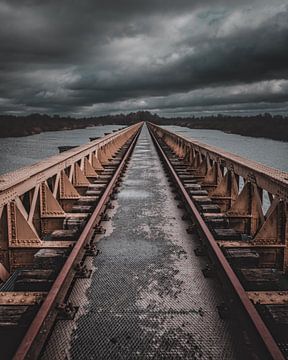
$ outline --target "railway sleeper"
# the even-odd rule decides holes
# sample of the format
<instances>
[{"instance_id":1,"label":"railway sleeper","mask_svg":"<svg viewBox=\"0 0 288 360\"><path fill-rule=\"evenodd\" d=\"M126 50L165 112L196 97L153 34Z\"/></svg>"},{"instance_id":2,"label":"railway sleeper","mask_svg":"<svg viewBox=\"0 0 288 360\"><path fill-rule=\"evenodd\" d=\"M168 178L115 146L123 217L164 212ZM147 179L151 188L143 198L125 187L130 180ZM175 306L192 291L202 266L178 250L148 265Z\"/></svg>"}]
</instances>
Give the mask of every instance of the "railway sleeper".
<instances>
[{"instance_id":1,"label":"railway sleeper","mask_svg":"<svg viewBox=\"0 0 288 360\"><path fill-rule=\"evenodd\" d=\"M17 305L2 305L0 308L0 335L2 344L6 344L1 349L1 358L6 359L11 359L15 350L15 345L19 344L29 325L33 319L39 307L40 306L35 305L31 306Z\"/></svg>"},{"instance_id":2,"label":"railway sleeper","mask_svg":"<svg viewBox=\"0 0 288 360\"><path fill-rule=\"evenodd\" d=\"M208 218L206 219L206 223L212 231L213 233L214 229L220 228L223 229L227 229L229 226L229 219L224 217L222 218Z\"/></svg>"},{"instance_id":3,"label":"railway sleeper","mask_svg":"<svg viewBox=\"0 0 288 360\"><path fill-rule=\"evenodd\" d=\"M233 229L234 228L223 228L215 227L211 229L213 233L215 240L233 240L237 241L238 240L242 240L242 233Z\"/></svg>"},{"instance_id":4,"label":"railway sleeper","mask_svg":"<svg viewBox=\"0 0 288 360\"><path fill-rule=\"evenodd\" d=\"M193 200L195 201L198 206L206 205L210 205L213 204L212 199L207 196L193 196Z\"/></svg>"},{"instance_id":5,"label":"railway sleeper","mask_svg":"<svg viewBox=\"0 0 288 360\"><path fill-rule=\"evenodd\" d=\"M189 191L188 192L191 190L201 190L201 184L195 183L184 183L185 188Z\"/></svg>"},{"instance_id":6,"label":"railway sleeper","mask_svg":"<svg viewBox=\"0 0 288 360\"><path fill-rule=\"evenodd\" d=\"M258 310L266 324L267 324L273 335L279 342L288 343L288 304L262 304L260 305L256 305L257 310ZM286 344L282 350L288 355L288 350Z\"/></svg>"},{"instance_id":7,"label":"railway sleeper","mask_svg":"<svg viewBox=\"0 0 288 360\"><path fill-rule=\"evenodd\" d=\"M0 308L0 335L3 332L7 332L12 331L13 336L20 330L27 327L33 318L35 311L32 306L22 305L2 305Z\"/></svg>"},{"instance_id":8,"label":"railway sleeper","mask_svg":"<svg viewBox=\"0 0 288 360\"><path fill-rule=\"evenodd\" d=\"M185 160L165 144L160 137L156 135L157 139L183 185L211 232L214 238L222 248L225 257L229 262L234 271L251 301L253 302L286 358L288 358L288 283L287 275L282 270L282 264L278 262L279 252L284 250L257 247L257 251L253 246L253 235L245 232L236 230L240 221L247 222L252 216L242 217L229 217L222 213L219 205L223 205L223 201L231 201L232 197L220 197L212 198L208 196L217 185L204 183L204 176L191 167ZM206 268L202 270L205 277L213 277L216 273L217 268L213 265L213 259L210 259L212 262L207 264ZM218 311L221 318L225 318L230 317L230 310L227 305L223 303L218 306ZM206 240L203 240L202 245L194 250L196 255L201 256L206 253L203 250L203 244L205 247ZM256 294L252 300L250 293ZM226 240L231 245L225 246ZM258 304L257 300L257 295L260 299ZM252 343L249 341L250 345L252 349ZM199 194L195 193L197 191L201 192ZM202 195L201 191L206 191Z\"/></svg>"},{"instance_id":9,"label":"railway sleeper","mask_svg":"<svg viewBox=\"0 0 288 360\"><path fill-rule=\"evenodd\" d=\"M288 289L288 280L283 271L275 268L241 268L236 269L236 273L237 273L240 280L246 291L283 291Z\"/></svg>"},{"instance_id":10,"label":"railway sleeper","mask_svg":"<svg viewBox=\"0 0 288 360\"><path fill-rule=\"evenodd\" d=\"M71 241L75 241L78 239L79 235L79 230L75 228L73 229L65 229L55 230L49 234L47 234L44 238L44 240L54 241L63 240Z\"/></svg>"},{"instance_id":11,"label":"railway sleeper","mask_svg":"<svg viewBox=\"0 0 288 360\"><path fill-rule=\"evenodd\" d=\"M85 195L90 197L91 196L96 197L98 201L98 199L99 199L102 192L101 190L91 188L90 190L90 188L86 190Z\"/></svg>"},{"instance_id":12,"label":"railway sleeper","mask_svg":"<svg viewBox=\"0 0 288 360\"><path fill-rule=\"evenodd\" d=\"M259 252L253 249L228 248L224 248L223 251L226 257L231 264L233 268L258 268L259 264L260 257Z\"/></svg>"},{"instance_id":13,"label":"railway sleeper","mask_svg":"<svg viewBox=\"0 0 288 360\"><path fill-rule=\"evenodd\" d=\"M6 306L2 299L0 310L0 333L1 339L5 345L5 348L1 350L1 357L8 358L12 358L15 348L17 348L28 327L38 311L40 302L51 288L60 270L63 266L70 252L71 248L61 249L56 247L54 248L43 248L39 250L34 254L32 263L28 269L17 269L9 278L1 288L1 295L11 292L11 294L23 294L29 298L27 306L27 297L21 300L21 296L11 300L11 304ZM66 208L71 212L67 213L62 223L62 229L57 228L49 233L43 236L43 244L47 241L51 242L76 241L79 237L80 233L97 204L98 200L117 169L117 168L131 141L114 154L113 158L108 165L104 165L104 171L97 172L100 176L88 178L90 185L75 187L79 192L81 197ZM78 308L69 303L61 303L58 307L58 319L73 319L78 309ZM90 277L92 271L81 262L75 267L76 273L75 277ZM84 256L95 256L99 253L94 242L90 241L85 247L85 251ZM95 233L104 233L105 229L98 225L95 230ZM107 208L113 208L113 204L109 201L103 206ZM109 221L109 217L105 212L102 216L102 220ZM42 294L36 302L34 294ZM19 300L23 301L23 305L19 305Z\"/></svg>"},{"instance_id":14,"label":"railway sleeper","mask_svg":"<svg viewBox=\"0 0 288 360\"><path fill-rule=\"evenodd\" d=\"M92 213L95 206L90 205L86 205L76 204L72 206L71 212L74 213Z\"/></svg>"},{"instance_id":15,"label":"railway sleeper","mask_svg":"<svg viewBox=\"0 0 288 360\"><path fill-rule=\"evenodd\" d=\"M97 196L83 196L78 200L76 201L75 206L76 204L79 205L89 205L95 207L97 201L99 197Z\"/></svg>"},{"instance_id":16,"label":"railway sleeper","mask_svg":"<svg viewBox=\"0 0 288 360\"><path fill-rule=\"evenodd\" d=\"M94 180L93 183L93 184L97 184L99 186L106 187L107 183L108 185L109 179L110 178L98 178Z\"/></svg>"},{"instance_id":17,"label":"railway sleeper","mask_svg":"<svg viewBox=\"0 0 288 360\"><path fill-rule=\"evenodd\" d=\"M188 185L193 184L199 184L198 180L194 178L192 180L192 178L190 179L183 179L183 180L182 182L185 187Z\"/></svg>"},{"instance_id":18,"label":"railway sleeper","mask_svg":"<svg viewBox=\"0 0 288 360\"><path fill-rule=\"evenodd\" d=\"M60 269L63 265L68 255L70 250L68 249L59 249L55 248L57 249L41 249L37 251L34 255L34 267L38 269L51 269L60 270Z\"/></svg>"},{"instance_id":19,"label":"railway sleeper","mask_svg":"<svg viewBox=\"0 0 288 360\"><path fill-rule=\"evenodd\" d=\"M214 204L204 204L199 206L201 210L201 212L216 213L220 213L221 211L220 207L218 205Z\"/></svg>"},{"instance_id":20,"label":"railway sleeper","mask_svg":"<svg viewBox=\"0 0 288 360\"><path fill-rule=\"evenodd\" d=\"M181 180L195 204L202 216L206 213L210 215L205 220L212 232L216 240L220 239L225 240L243 240L243 234L228 226L230 225L229 219L225 215L221 213L221 209L219 205L215 204L212 199L208 195L208 191L203 189L201 184L193 177L185 175L181 175L181 173L185 173L187 170L187 165L183 163L180 167L177 162L176 167L174 164L174 167ZM192 228L188 228L187 230L190 234L193 232ZM219 214L219 217L211 217L212 214ZM244 239L248 238L244 235ZM182 204L179 206L183 208Z\"/></svg>"},{"instance_id":21,"label":"railway sleeper","mask_svg":"<svg viewBox=\"0 0 288 360\"><path fill-rule=\"evenodd\" d=\"M189 189L188 192L191 198L192 197L194 200L194 197L198 197L203 196L207 197L208 196L208 192L206 190L198 189Z\"/></svg>"},{"instance_id":22,"label":"railway sleeper","mask_svg":"<svg viewBox=\"0 0 288 360\"><path fill-rule=\"evenodd\" d=\"M75 216L72 216L71 212L64 220L63 225L63 229L68 230L80 230L84 227L87 220L87 218L89 214L83 213L74 213ZM80 215L84 215L85 216L80 216Z\"/></svg>"},{"instance_id":23,"label":"railway sleeper","mask_svg":"<svg viewBox=\"0 0 288 360\"><path fill-rule=\"evenodd\" d=\"M49 291L56 277L57 273L53 268L53 270L49 269L50 270L44 269L35 269L31 270L20 270L18 274L14 283L14 291L25 291L29 292L31 291L35 292L44 291Z\"/></svg>"}]
</instances>

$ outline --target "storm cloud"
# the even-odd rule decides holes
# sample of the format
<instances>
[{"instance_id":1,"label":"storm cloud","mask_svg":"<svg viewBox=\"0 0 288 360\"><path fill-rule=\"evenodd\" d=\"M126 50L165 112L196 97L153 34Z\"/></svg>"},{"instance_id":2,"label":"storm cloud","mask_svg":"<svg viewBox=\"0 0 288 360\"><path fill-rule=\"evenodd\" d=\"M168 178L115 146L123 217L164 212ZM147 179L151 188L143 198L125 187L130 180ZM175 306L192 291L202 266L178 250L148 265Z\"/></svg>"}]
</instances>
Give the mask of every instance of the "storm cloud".
<instances>
[{"instance_id":1,"label":"storm cloud","mask_svg":"<svg viewBox=\"0 0 288 360\"><path fill-rule=\"evenodd\" d=\"M145 109L163 114L189 114L205 112L232 112L249 113L269 111L275 113L286 113L288 109L288 6L287 0L252 0L248 1L208 0L152 0L96 1L90 0L78 1L0 0L0 113L19 114L42 112L86 116L118 112L126 112Z\"/></svg>"}]
</instances>

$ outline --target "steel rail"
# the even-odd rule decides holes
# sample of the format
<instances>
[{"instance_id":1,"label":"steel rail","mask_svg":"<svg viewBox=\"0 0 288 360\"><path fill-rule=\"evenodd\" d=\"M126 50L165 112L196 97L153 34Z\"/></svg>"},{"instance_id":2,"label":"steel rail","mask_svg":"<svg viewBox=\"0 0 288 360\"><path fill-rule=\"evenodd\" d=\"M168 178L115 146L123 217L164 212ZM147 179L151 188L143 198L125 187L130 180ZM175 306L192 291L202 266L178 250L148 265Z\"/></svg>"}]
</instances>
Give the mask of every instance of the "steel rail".
<instances>
[{"instance_id":1,"label":"steel rail","mask_svg":"<svg viewBox=\"0 0 288 360\"><path fill-rule=\"evenodd\" d=\"M212 251L236 295L243 307L253 326L256 333L259 337L262 344L265 348L267 355L274 360L283 360L285 359L282 353L273 337L254 306L251 302L245 290L219 247L205 222L201 216L173 167L158 141L149 125L148 127L149 131L160 154L169 170L169 171L182 194L193 216L201 230L201 231L207 240Z\"/></svg>"},{"instance_id":2,"label":"steel rail","mask_svg":"<svg viewBox=\"0 0 288 360\"><path fill-rule=\"evenodd\" d=\"M137 139L142 127L142 125L134 135L134 137L112 178L106 188L95 209L83 230L80 236L67 259L41 306L28 329L13 357L13 360L23 360L29 358L29 352L37 340L37 337L40 332L42 327L50 312L55 306L62 288L69 276L73 270L73 267L77 261L81 252L93 233L93 228L97 222L103 208L107 202L121 172L136 143ZM34 354L31 358L35 358Z\"/></svg>"}]
</instances>

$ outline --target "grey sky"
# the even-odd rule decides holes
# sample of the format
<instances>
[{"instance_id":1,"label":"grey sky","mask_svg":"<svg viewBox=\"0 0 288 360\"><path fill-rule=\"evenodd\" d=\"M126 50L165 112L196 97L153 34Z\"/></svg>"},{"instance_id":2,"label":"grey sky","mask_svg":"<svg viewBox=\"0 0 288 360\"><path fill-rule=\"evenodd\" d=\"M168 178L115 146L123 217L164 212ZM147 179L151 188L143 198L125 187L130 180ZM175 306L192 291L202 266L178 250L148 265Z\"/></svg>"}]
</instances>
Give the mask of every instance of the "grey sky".
<instances>
[{"instance_id":1,"label":"grey sky","mask_svg":"<svg viewBox=\"0 0 288 360\"><path fill-rule=\"evenodd\" d=\"M0 0L0 112L20 114L42 112L86 116L146 109L168 115L181 115L218 112L249 113L270 111L276 113L285 113L288 109L288 0L253 0L247 1L209 0L166 0L80 1Z\"/></svg>"}]
</instances>

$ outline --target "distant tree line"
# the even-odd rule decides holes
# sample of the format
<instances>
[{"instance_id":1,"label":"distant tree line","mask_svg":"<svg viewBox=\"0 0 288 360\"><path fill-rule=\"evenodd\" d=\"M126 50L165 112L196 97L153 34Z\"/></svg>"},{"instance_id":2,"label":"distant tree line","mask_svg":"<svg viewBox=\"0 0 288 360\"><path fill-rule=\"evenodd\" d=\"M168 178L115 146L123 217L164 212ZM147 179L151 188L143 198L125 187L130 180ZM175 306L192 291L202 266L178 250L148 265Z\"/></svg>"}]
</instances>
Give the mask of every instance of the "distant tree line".
<instances>
[{"instance_id":1,"label":"distant tree line","mask_svg":"<svg viewBox=\"0 0 288 360\"><path fill-rule=\"evenodd\" d=\"M0 115L0 137L14 137L35 134L46 131L55 131L69 129L76 129L85 128L91 126L107 125L111 124L120 125L130 125L140 121L149 121L161 125L176 125L190 128L205 129L213 129L243 135L257 137L264 137L277 140L288 141L288 117L280 115L273 116L268 113L251 116L235 116L221 115L201 117L181 117L167 118L158 116L147 111L140 111L127 114L108 115L104 116L84 118L63 117L56 115L53 116L40 114L33 114L25 116Z\"/></svg>"}]
</instances>

